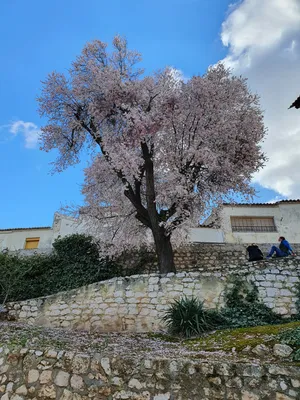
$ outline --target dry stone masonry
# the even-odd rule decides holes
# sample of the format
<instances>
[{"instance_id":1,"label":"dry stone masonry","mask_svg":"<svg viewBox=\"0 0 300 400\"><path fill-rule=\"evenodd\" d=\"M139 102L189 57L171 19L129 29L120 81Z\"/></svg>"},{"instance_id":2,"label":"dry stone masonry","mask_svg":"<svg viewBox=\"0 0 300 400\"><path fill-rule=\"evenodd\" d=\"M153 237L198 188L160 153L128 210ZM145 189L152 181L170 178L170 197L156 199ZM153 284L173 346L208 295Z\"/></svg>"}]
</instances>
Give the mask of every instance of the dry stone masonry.
<instances>
[{"instance_id":1,"label":"dry stone masonry","mask_svg":"<svg viewBox=\"0 0 300 400\"><path fill-rule=\"evenodd\" d=\"M238 243L234 244L228 243L196 243L194 244L177 249L174 254L174 259L177 271L209 271L218 270L224 266L233 265L238 266L245 263L247 259L247 254L246 249L249 244L242 244ZM155 257L152 253L149 261L144 266L144 271L149 272L158 272L157 262L155 262ZM120 260L119 261L127 266L129 269L137 264L138 258L131 254L130 257ZM267 244L258 244L264 254L267 255L272 245L271 243ZM300 255L300 244L292 244L293 249ZM144 260L148 260L146 256Z\"/></svg>"},{"instance_id":2,"label":"dry stone masonry","mask_svg":"<svg viewBox=\"0 0 300 400\"><path fill-rule=\"evenodd\" d=\"M48 399L63 400L122 400L215 400L219 399L246 400L300 400L300 367L293 365L267 364L241 362L237 364L232 362L200 361L188 359L156 359L146 358L138 359L122 357L105 357L98 353L92 355L67 351L59 351L48 349L29 350L25 348L17 350L7 347L0 347L0 400Z\"/></svg>"},{"instance_id":3,"label":"dry stone masonry","mask_svg":"<svg viewBox=\"0 0 300 400\"><path fill-rule=\"evenodd\" d=\"M204 271L200 266L199 271L173 273L162 276L158 274L138 275L122 278L117 278L94 284L74 290L46 297L8 304L9 318L37 325L82 329L101 332L116 332L120 331L135 332L152 332L165 328L160 318L173 300L183 296L195 296L202 300L206 308L220 308L224 303L224 292L231 284L233 276L238 275L243 279L253 282L257 286L260 299L276 312L284 316L296 315L297 287L299 283L300 259L286 258L253 263L237 264L231 264L220 266L215 265L213 269Z\"/></svg>"}]
</instances>

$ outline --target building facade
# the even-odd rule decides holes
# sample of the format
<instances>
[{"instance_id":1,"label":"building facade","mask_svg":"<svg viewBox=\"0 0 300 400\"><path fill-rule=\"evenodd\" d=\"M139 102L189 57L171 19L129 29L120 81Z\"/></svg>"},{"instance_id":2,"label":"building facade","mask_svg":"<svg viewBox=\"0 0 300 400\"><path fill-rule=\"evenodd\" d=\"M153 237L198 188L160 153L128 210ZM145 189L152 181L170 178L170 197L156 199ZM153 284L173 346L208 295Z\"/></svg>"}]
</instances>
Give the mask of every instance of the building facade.
<instances>
[{"instance_id":1,"label":"building facade","mask_svg":"<svg viewBox=\"0 0 300 400\"><path fill-rule=\"evenodd\" d=\"M240 244L245 243L276 243L279 236L285 236L291 243L300 244L300 200L288 200L270 204L261 203L245 204L224 204L221 211L220 215L218 228L208 226L207 224L213 222L208 219L205 226L196 227L190 230L189 242L194 243L236 243ZM27 254L29 249L41 252L50 251L53 243L56 238L76 233L89 233L88 229L83 223L78 220L55 213L52 227L21 228L7 229L0 230L0 251L6 250L13 251L21 251Z\"/></svg>"}]
</instances>

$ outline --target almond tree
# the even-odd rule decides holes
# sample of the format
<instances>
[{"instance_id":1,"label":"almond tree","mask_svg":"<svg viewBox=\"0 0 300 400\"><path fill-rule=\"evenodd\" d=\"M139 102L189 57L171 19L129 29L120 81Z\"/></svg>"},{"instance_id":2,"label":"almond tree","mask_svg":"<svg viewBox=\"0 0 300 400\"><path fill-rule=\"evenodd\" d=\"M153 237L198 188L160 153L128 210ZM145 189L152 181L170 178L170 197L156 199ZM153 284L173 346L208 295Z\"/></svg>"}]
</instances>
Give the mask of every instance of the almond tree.
<instances>
[{"instance_id":1,"label":"almond tree","mask_svg":"<svg viewBox=\"0 0 300 400\"><path fill-rule=\"evenodd\" d=\"M90 221L90 226L100 230L100 236L108 251L121 251L130 247L137 247L147 242L147 231L152 233L161 273L175 271L172 245L178 245L187 239L188 227L196 225L209 209L235 193L244 196L252 195L253 191L250 185L251 175L263 165L265 159L259 145L265 134L262 116L257 96L251 94L244 79L232 76L222 64L210 68L204 76L194 76L185 83L171 67L146 77L137 64L141 59L140 54L128 49L126 40L118 36L113 39L113 50L109 52L105 43L97 40L87 44L80 55L73 63L68 76L54 72L43 83L43 90L39 99L40 113L48 118L49 123L42 128L42 149L46 151L57 149L60 154L54 165L58 172L78 162L83 151L89 151L91 162L86 170L83 191L86 202L80 213ZM101 221L101 228L95 221Z\"/></svg>"}]
</instances>

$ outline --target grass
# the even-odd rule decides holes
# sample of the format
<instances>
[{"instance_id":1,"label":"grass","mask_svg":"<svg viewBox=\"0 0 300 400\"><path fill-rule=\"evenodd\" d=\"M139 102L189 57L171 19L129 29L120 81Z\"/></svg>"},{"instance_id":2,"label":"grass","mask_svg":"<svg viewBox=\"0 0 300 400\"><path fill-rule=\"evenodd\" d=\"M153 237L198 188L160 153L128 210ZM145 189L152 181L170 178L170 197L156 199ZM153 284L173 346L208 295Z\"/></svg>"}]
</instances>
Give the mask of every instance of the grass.
<instances>
[{"instance_id":1,"label":"grass","mask_svg":"<svg viewBox=\"0 0 300 400\"><path fill-rule=\"evenodd\" d=\"M254 327L231 329L222 330L194 339L184 341L184 344L195 351L215 351L219 350L232 352L233 347L238 352L246 348L247 346L254 347L259 344L263 344L271 346L278 342L275 337L278 334L287 330L288 329L300 326L300 321L292 322L276 325L267 325Z\"/></svg>"}]
</instances>

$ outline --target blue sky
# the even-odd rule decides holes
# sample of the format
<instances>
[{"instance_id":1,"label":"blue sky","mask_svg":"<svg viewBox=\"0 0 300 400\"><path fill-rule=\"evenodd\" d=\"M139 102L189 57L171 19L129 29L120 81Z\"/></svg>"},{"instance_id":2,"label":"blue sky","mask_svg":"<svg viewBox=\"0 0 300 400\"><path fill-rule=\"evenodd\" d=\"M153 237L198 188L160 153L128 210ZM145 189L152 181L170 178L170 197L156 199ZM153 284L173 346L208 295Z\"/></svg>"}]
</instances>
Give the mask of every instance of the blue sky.
<instances>
[{"instance_id":1,"label":"blue sky","mask_svg":"<svg viewBox=\"0 0 300 400\"><path fill-rule=\"evenodd\" d=\"M78 0L27 0L2 0L0 8L0 41L2 61L0 68L1 86L0 107L0 165L2 173L2 188L0 200L0 228L52 225L53 212L58 210L62 204L81 202L80 188L83 178L82 170L84 163L59 174L51 175L51 161L56 155L43 153L29 140L44 122L38 117L36 98L41 87L40 83L52 69L65 73L72 61L87 41L98 38L109 43L116 33L126 36L130 46L143 54L143 65L148 72L170 65L183 71L184 75L202 74L208 66L226 57L240 57L234 53L236 46L232 37L225 48L227 31L221 26L224 21L230 22L230 12L236 12L228 7L232 0L135 0L117 1L89 0L84 3ZM256 185L259 190L259 201L266 201L278 196L289 197L288 192L273 191L277 186L261 188L259 178ZM237 28L231 20L230 32ZM245 0L241 3L253 3L257 0Z\"/></svg>"}]
</instances>

